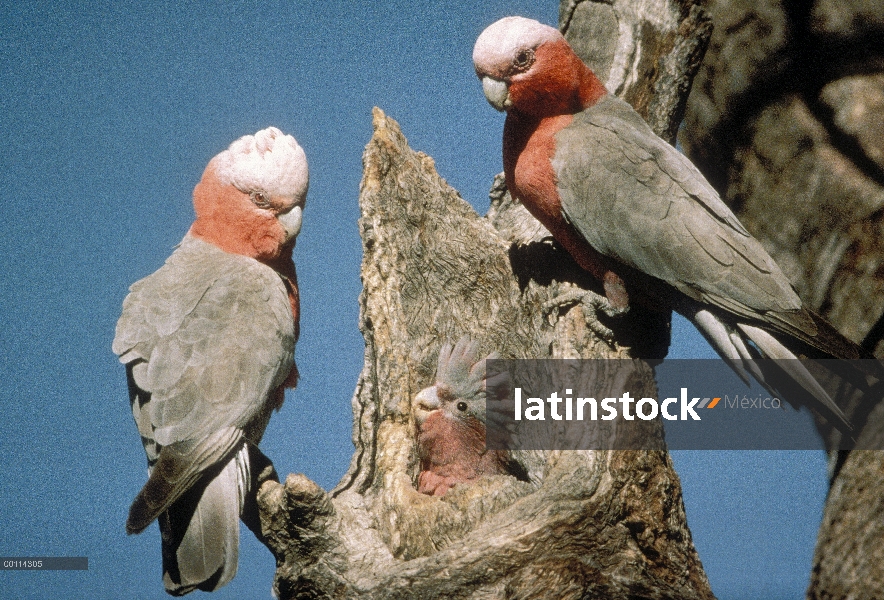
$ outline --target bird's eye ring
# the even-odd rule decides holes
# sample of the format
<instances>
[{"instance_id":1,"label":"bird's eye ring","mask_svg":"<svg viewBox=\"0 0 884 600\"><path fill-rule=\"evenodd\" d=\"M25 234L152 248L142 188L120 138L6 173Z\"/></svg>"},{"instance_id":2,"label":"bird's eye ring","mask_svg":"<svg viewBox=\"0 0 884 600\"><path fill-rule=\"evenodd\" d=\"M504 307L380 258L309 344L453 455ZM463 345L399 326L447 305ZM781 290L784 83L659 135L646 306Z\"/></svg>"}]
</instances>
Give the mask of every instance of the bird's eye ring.
<instances>
[{"instance_id":1,"label":"bird's eye ring","mask_svg":"<svg viewBox=\"0 0 884 600\"><path fill-rule=\"evenodd\" d=\"M250 198L253 203L259 208L264 209L268 209L272 207L272 205L264 192L260 191L252 191L250 194Z\"/></svg>"},{"instance_id":2,"label":"bird's eye ring","mask_svg":"<svg viewBox=\"0 0 884 600\"><path fill-rule=\"evenodd\" d=\"M533 63L535 58L535 54L533 48L526 48L519 51L515 56L513 62L514 67L518 70L521 71L527 70Z\"/></svg>"},{"instance_id":3,"label":"bird's eye ring","mask_svg":"<svg viewBox=\"0 0 884 600\"><path fill-rule=\"evenodd\" d=\"M460 401L462 402L458 402L456 406L459 411L464 412L466 411L468 407L466 402Z\"/></svg>"}]
</instances>

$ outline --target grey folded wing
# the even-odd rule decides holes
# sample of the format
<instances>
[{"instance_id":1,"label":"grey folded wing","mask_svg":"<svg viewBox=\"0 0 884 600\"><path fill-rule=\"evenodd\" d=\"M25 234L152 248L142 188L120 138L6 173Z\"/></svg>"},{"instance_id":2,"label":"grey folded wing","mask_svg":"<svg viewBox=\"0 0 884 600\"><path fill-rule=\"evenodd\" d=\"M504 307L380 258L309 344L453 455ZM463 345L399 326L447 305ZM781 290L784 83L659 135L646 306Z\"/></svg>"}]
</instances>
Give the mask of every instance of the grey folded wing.
<instances>
[{"instance_id":1,"label":"grey folded wing","mask_svg":"<svg viewBox=\"0 0 884 600\"><path fill-rule=\"evenodd\" d=\"M673 286L687 296L746 318L767 321L778 328L812 337L817 327L802 305L789 280L757 240L748 233L701 174L681 153L658 137L628 105L611 95L578 115L570 125L556 135L556 151L553 159L564 216L596 250Z\"/></svg>"},{"instance_id":2,"label":"grey folded wing","mask_svg":"<svg viewBox=\"0 0 884 600\"><path fill-rule=\"evenodd\" d=\"M192 484L195 476L232 455L246 437L257 444L272 407L271 396L292 369L295 340L294 324L284 283L272 269L250 258L230 254L188 236L160 270L132 286L117 326L113 349L128 366L134 387L132 411L150 461L159 480L151 484L150 510L132 525L145 526Z\"/></svg>"}]
</instances>

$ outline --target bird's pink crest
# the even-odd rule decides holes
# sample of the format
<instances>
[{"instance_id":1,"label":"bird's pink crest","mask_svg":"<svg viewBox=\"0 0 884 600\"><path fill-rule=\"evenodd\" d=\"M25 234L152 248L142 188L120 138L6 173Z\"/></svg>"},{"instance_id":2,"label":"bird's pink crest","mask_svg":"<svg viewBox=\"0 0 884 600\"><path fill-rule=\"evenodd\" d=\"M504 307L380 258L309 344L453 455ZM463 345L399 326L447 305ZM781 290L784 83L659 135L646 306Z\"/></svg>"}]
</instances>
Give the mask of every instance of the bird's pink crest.
<instances>
[{"instance_id":1,"label":"bird's pink crest","mask_svg":"<svg viewBox=\"0 0 884 600\"><path fill-rule=\"evenodd\" d=\"M290 199L296 204L303 204L306 197L309 181L309 173L306 155L293 136L285 134L275 127L269 127L251 135L243 136L231 144L229 148L216 156L214 160L219 179L223 183L229 184L246 193L260 191L271 197L278 197Z\"/></svg>"},{"instance_id":2,"label":"bird's pink crest","mask_svg":"<svg viewBox=\"0 0 884 600\"><path fill-rule=\"evenodd\" d=\"M192 234L212 243L226 251L266 261L273 261L286 254L300 228L301 211L305 202L309 178L305 153L293 138L272 126L251 135L243 136L211 160L194 192L194 205L197 218L191 229Z\"/></svg>"}]
</instances>

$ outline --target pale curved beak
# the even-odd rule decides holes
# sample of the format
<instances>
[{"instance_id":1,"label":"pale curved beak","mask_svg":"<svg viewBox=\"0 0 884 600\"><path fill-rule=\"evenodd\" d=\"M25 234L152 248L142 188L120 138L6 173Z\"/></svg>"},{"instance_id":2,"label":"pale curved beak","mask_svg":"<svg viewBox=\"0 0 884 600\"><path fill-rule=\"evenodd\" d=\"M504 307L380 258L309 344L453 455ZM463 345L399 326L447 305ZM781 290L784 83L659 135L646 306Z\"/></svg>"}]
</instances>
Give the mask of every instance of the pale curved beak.
<instances>
[{"instance_id":1,"label":"pale curved beak","mask_svg":"<svg viewBox=\"0 0 884 600\"><path fill-rule=\"evenodd\" d=\"M418 424L423 423L431 413L441 407L441 402L437 393L437 387L434 385L420 391L415 397L413 405L413 412Z\"/></svg>"},{"instance_id":2,"label":"pale curved beak","mask_svg":"<svg viewBox=\"0 0 884 600\"><path fill-rule=\"evenodd\" d=\"M286 234L286 242L290 241L298 235L301 229L302 221L302 207L296 206L287 212L278 216L279 221L285 230Z\"/></svg>"},{"instance_id":3,"label":"pale curved beak","mask_svg":"<svg viewBox=\"0 0 884 600\"><path fill-rule=\"evenodd\" d=\"M503 111L511 107L512 105L509 99L508 84L504 81L498 80L485 75L482 79L482 85L484 94L489 103L498 111Z\"/></svg>"}]
</instances>

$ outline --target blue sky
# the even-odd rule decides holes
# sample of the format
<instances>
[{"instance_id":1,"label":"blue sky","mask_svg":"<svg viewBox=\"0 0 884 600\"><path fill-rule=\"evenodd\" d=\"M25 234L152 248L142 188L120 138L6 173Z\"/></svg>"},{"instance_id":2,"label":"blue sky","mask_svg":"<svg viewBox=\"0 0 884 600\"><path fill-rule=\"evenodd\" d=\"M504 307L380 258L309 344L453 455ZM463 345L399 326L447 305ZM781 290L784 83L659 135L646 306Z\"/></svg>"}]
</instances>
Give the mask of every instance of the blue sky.
<instances>
[{"instance_id":1,"label":"blue sky","mask_svg":"<svg viewBox=\"0 0 884 600\"><path fill-rule=\"evenodd\" d=\"M123 528L129 504L146 478L144 456L129 412L124 372L109 348L127 286L158 268L192 222L191 192L209 159L238 137L272 124L296 137L307 153L312 177L303 229L295 253L303 301L302 334L296 353L303 381L269 425L262 447L282 473L302 472L329 489L346 471L352 450L350 400L361 365L363 346L357 323L361 247L356 224L362 149L371 136L371 107L378 106L399 122L412 147L433 156L440 174L483 214L491 178L501 170L500 139L503 117L486 104L471 65L471 48L480 31L499 18L516 13L555 25L559 2L489 1L481 3L433 2L413 11L414 3L303 2L201 3L0 3L0 129L4 142L0 163L3 194L0 363L0 556L89 556L89 572L0 572L0 598L163 598L158 529L127 537ZM818 452L677 452L672 456L683 482L686 508L696 544L718 598L802 598L825 493L825 456ZM268 598L274 566L271 555L244 530L239 575L213 598ZM684 320L675 321L673 357L709 358L710 350Z\"/></svg>"}]
</instances>

